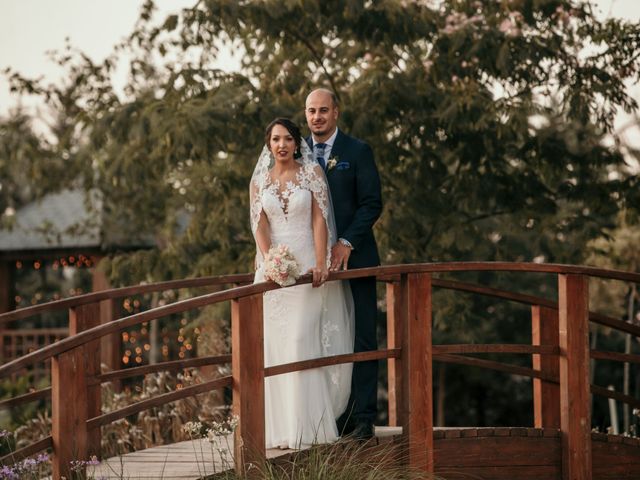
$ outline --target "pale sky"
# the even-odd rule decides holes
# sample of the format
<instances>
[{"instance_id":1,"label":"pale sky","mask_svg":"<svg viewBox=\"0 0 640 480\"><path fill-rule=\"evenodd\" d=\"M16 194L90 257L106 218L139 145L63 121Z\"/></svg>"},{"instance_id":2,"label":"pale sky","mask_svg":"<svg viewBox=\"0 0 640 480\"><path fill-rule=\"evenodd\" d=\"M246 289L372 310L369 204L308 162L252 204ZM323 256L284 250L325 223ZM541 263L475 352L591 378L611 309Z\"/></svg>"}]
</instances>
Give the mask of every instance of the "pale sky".
<instances>
[{"instance_id":1,"label":"pale sky","mask_svg":"<svg viewBox=\"0 0 640 480\"><path fill-rule=\"evenodd\" d=\"M73 46L83 51L96 62L101 62L111 52L114 45L132 31L143 0L0 0L0 70L10 67L27 76L43 76L46 81L56 82L60 80L62 72L48 57L45 52L52 49L63 50L67 36ZM640 0L595 0L595 4L604 16L622 17L632 21L640 21ZM196 0L156 0L159 20L169 14L194 4ZM0 115L4 115L18 104L18 98L10 94L7 81L0 75ZM219 67L227 70L238 68L238 60L226 55L221 57ZM640 148L640 133L635 129L626 132L627 139ZM114 80L116 86L124 84L126 72L124 68ZM22 104L31 111L39 105L31 99L24 99ZM629 122L630 118L622 114L615 124L621 126ZM640 98L640 88L634 86L633 93Z\"/></svg>"}]
</instances>

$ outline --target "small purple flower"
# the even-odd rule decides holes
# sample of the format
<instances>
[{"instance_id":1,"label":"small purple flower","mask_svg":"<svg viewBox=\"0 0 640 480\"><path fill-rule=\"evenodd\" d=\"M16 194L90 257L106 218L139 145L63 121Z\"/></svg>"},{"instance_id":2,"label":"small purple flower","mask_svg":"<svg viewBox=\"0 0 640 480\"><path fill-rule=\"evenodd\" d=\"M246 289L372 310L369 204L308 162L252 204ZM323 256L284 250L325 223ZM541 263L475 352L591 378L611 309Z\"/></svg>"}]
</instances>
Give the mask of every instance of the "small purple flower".
<instances>
[{"instance_id":1,"label":"small purple flower","mask_svg":"<svg viewBox=\"0 0 640 480\"><path fill-rule=\"evenodd\" d=\"M8 437L12 436L12 433L6 430L0 430L0 439L4 438L8 438Z\"/></svg>"},{"instance_id":2,"label":"small purple flower","mask_svg":"<svg viewBox=\"0 0 640 480\"><path fill-rule=\"evenodd\" d=\"M36 457L36 461L39 463L44 463L49 461L49 457L48 454L44 453L45 454L40 454Z\"/></svg>"},{"instance_id":3,"label":"small purple flower","mask_svg":"<svg viewBox=\"0 0 640 480\"><path fill-rule=\"evenodd\" d=\"M3 466L0 470L0 478L4 480L16 480L19 478L18 475L13 468L7 466Z\"/></svg>"}]
</instances>

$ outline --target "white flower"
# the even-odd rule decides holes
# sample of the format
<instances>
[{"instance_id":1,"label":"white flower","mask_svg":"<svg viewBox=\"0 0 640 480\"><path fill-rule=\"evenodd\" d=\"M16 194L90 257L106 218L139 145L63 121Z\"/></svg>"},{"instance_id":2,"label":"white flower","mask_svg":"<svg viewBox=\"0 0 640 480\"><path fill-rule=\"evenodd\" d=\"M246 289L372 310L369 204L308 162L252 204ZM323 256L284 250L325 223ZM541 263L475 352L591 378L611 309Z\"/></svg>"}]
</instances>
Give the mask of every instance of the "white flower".
<instances>
[{"instance_id":1,"label":"white flower","mask_svg":"<svg viewBox=\"0 0 640 480\"><path fill-rule=\"evenodd\" d=\"M271 248L265 257L264 266L264 274L266 279L273 281L281 286L287 286L295 284L296 280L300 275L300 271L299 266L295 258L291 253L286 245L281 244Z\"/></svg>"},{"instance_id":2,"label":"white flower","mask_svg":"<svg viewBox=\"0 0 640 480\"><path fill-rule=\"evenodd\" d=\"M191 435L199 435L202 429L202 423L200 422L192 422L190 421L183 425L182 430L186 433L187 433Z\"/></svg>"}]
</instances>

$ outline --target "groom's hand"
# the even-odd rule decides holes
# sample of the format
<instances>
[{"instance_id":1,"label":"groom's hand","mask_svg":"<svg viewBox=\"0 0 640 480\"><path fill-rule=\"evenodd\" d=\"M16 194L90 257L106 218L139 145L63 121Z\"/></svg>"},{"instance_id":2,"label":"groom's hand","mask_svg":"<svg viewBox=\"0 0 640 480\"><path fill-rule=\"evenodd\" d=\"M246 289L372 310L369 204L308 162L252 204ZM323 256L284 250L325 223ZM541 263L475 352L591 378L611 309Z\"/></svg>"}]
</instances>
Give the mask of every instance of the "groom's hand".
<instances>
[{"instance_id":1,"label":"groom's hand","mask_svg":"<svg viewBox=\"0 0 640 480\"><path fill-rule=\"evenodd\" d=\"M345 245L340 242L333 245L331 252L331 264L330 271L347 270L347 266L349 257L351 253L351 248Z\"/></svg>"}]
</instances>

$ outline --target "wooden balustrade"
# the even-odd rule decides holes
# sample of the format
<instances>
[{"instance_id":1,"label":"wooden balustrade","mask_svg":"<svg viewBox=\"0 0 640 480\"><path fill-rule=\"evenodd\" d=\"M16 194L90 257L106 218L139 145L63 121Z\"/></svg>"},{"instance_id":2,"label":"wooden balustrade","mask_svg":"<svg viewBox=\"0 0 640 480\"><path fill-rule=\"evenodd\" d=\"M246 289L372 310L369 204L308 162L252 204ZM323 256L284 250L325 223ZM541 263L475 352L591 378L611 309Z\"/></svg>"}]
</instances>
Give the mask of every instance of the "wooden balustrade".
<instances>
[{"instance_id":1,"label":"wooden balustrade","mask_svg":"<svg viewBox=\"0 0 640 480\"><path fill-rule=\"evenodd\" d=\"M588 325L589 320L639 336L640 328L588 311L588 275L640 282L640 275L580 267L551 265L470 263L466 264L424 264L373 268L331 274L333 280L375 275L386 282L388 349L305 361L265 368L263 348L262 293L277 287L271 284L248 285L193 298L100 325L101 305L107 305L115 290L91 294L91 302L82 299L59 304L69 307L69 338L0 367L0 376L11 374L28 365L48 359L52 359L52 436L23 449L24 454L38 452L34 448L54 447L53 478L69 477L68 462L99 454L100 426L148 408L229 385L233 387L233 411L240 418L235 440L236 469L250 476L259 471L250 466L264 461L264 376L347 362L385 358L388 364L389 424L403 426L407 461L412 467L428 472L434 472L434 457L432 387L432 362L441 361L494 369L533 378L533 402L535 427L559 429L562 443L562 480L588 480L592 479L590 393L597 393L635 405L639 400L588 383L589 358L640 363L639 356L608 352L589 352ZM232 304L232 354L142 367L130 372L99 373L100 339L115 333L121 329L170 314L229 300ZM531 305L532 345L431 345L432 291L434 287L492 296ZM232 363L232 375L142 401L115 412L101 415L99 390L101 381L116 381L131 375L142 375L165 368L172 369L226 362ZM524 271L558 274L558 302L464 283L432 278L433 273L471 270ZM532 355L533 368L504 364L465 355L494 352ZM48 392L44 390L23 395L25 401L41 398ZM246 283L246 275L241 275L230 277ZM0 314L0 324L10 318ZM18 401L12 398L6 405L14 405ZM172 285L184 285L184 282L167 282ZM131 293L131 287L117 291ZM299 283L309 283L306 276ZM157 287L143 286L150 291Z\"/></svg>"},{"instance_id":2,"label":"wooden balustrade","mask_svg":"<svg viewBox=\"0 0 640 480\"><path fill-rule=\"evenodd\" d=\"M58 341L68 336L68 328L30 328L0 329L0 364L5 363ZM33 383L37 383L41 379L50 377L50 369L48 365L35 365L27 372L33 378Z\"/></svg>"},{"instance_id":3,"label":"wooden balustrade","mask_svg":"<svg viewBox=\"0 0 640 480\"><path fill-rule=\"evenodd\" d=\"M563 476L565 480L586 480L592 477L590 394L589 371L588 285L588 277L581 275L559 275L559 337L561 353L560 358L560 412Z\"/></svg>"},{"instance_id":4,"label":"wooden balustrade","mask_svg":"<svg viewBox=\"0 0 640 480\"><path fill-rule=\"evenodd\" d=\"M233 413L238 416L239 422L235 431L234 456L237 472L244 474L251 478L259 478L259 467L266 458L265 448L264 345L262 294L246 297L232 301L232 365L233 387Z\"/></svg>"},{"instance_id":5,"label":"wooden balustrade","mask_svg":"<svg viewBox=\"0 0 640 480\"><path fill-rule=\"evenodd\" d=\"M558 352L554 355L547 355L533 354L533 368L554 379L559 379L559 329L558 310L535 305L531 307L532 317L532 345L557 348ZM547 428L560 429L560 392L558 382L540 378L533 378L534 427L538 428Z\"/></svg>"}]
</instances>

